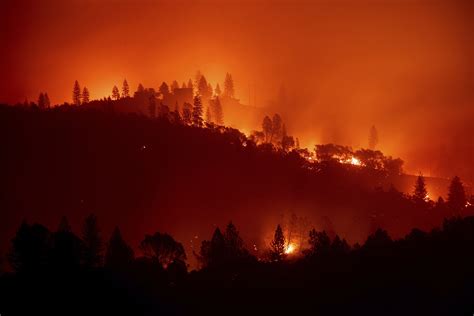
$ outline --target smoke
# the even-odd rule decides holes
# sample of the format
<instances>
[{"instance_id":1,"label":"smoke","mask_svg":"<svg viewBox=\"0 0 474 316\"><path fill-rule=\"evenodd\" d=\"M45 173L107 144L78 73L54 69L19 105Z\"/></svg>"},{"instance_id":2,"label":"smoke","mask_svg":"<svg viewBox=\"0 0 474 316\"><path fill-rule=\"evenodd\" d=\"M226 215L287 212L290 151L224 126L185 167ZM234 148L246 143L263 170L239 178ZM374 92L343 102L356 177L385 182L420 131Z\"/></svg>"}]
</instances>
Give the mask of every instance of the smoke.
<instances>
[{"instance_id":1,"label":"smoke","mask_svg":"<svg viewBox=\"0 0 474 316\"><path fill-rule=\"evenodd\" d=\"M226 71L233 74L237 97L244 103L252 103L269 114L280 112L290 133L299 137L301 144L312 148L317 143L335 142L356 147L366 147L369 128L375 124L380 136L379 150L406 160L406 171L447 177L457 173L467 180L473 182L472 118L474 114L474 53L472 37L474 26L474 4L470 0L406 1L348 1L172 1L67 1L51 0L45 1L3 1L0 13L1 39L4 55L0 62L3 75L0 79L0 101L10 103L36 100L40 91L47 91L53 103L70 101L74 79L90 89L92 99L110 95L114 84L119 85L126 77L133 91L139 83L157 88L162 81L187 81L199 69L213 85L223 82ZM279 99L281 87L286 91L286 100Z\"/></svg>"}]
</instances>

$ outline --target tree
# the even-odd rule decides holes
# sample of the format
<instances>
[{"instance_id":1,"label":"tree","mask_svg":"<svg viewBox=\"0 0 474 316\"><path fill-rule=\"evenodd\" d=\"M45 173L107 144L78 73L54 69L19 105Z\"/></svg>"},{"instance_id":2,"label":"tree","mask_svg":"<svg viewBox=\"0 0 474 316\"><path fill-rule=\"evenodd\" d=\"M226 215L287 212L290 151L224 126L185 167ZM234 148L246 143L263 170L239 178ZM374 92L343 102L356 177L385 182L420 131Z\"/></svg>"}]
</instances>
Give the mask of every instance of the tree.
<instances>
[{"instance_id":1,"label":"tree","mask_svg":"<svg viewBox=\"0 0 474 316\"><path fill-rule=\"evenodd\" d=\"M271 241L270 248L271 246L270 253L270 257L272 261L281 261L285 256L285 238L282 229L280 225L277 225L274 236L273 240Z\"/></svg>"},{"instance_id":2,"label":"tree","mask_svg":"<svg viewBox=\"0 0 474 316\"><path fill-rule=\"evenodd\" d=\"M85 103L89 103L90 101L90 95L89 91L87 87L84 87L82 93L82 102Z\"/></svg>"},{"instance_id":3,"label":"tree","mask_svg":"<svg viewBox=\"0 0 474 316\"><path fill-rule=\"evenodd\" d=\"M215 90L215 94L216 96L220 96L221 94L221 89L219 85L219 83L217 83Z\"/></svg>"},{"instance_id":4,"label":"tree","mask_svg":"<svg viewBox=\"0 0 474 316\"><path fill-rule=\"evenodd\" d=\"M447 203L451 211L455 212L459 212L465 208L467 200L465 190L463 184L458 176L455 176L452 180L450 184L449 189Z\"/></svg>"},{"instance_id":5,"label":"tree","mask_svg":"<svg viewBox=\"0 0 474 316\"><path fill-rule=\"evenodd\" d=\"M148 108L150 117L153 118L157 117L156 116L156 99L154 95L151 95L149 98L149 106Z\"/></svg>"},{"instance_id":6,"label":"tree","mask_svg":"<svg viewBox=\"0 0 474 316\"><path fill-rule=\"evenodd\" d=\"M171 85L170 88L171 92L175 93L174 92L175 89L179 89L179 85L177 81L175 80L174 80Z\"/></svg>"},{"instance_id":7,"label":"tree","mask_svg":"<svg viewBox=\"0 0 474 316\"><path fill-rule=\"evenodd\" d=\"M50 108L51 106L50 100L48 94L46 93L44 93L44 100L45 108Z\"/></svg>"},{"instance_id":8,"label":"tree","mask_svg":"<svg viewBox=\"0 0 474 316\"><path fill-rule=\"evenodd\" d=\"M187 88L190 89L194 90L194 88L193 83L191 79L188 80ZM194 94L194 91L193 92Z\"/></svg>"},{"instance_id":9,"label":"tree","mask_svg":"<svg viewBox=\"0 0 474 316\"><path fill-rule=\"evenodd\" d=\"M120 95L119 90L115 84L112 90L112 97L115 101L116 100L120 99Z\"/></svg>"},{"instance_id":10,"label":"tree","mask_svg":"<svg viewBox=\"0 0 474 316\"><path fill-rule=\"evenodd\" d=\"M203 265L203 266L208 267L212 267L219 266L225 263L227 259L226 256L226 245L224 237L219 228L217 227L214 232L212 237L210 241L206 241L206 240L202 242L200 252L199 259Z\"/></svg>"},{"instance_id":11,"label":"tree","mask_svg":"<svg viewBox=\"0 0 474 316\"><path fill-rule=\"evenodd\" d=\"M162 267L166 269L169 265L175 262L184 262L186 259L184 248L181 243L174 240L169 234L156 232L154 235L146 235L144 240L140 244L140 248L143 252L145 256L154 260L159 263Z\"/></svg>"},{"instance_id":12,"label":"tree","mask_svg":"<svg viewBox=\"0 0 474 316\"><path fill-rule=\"evenodd\" d=\"M214 92L213 91L212 85L209 83L208 82L208 87L207 92L210 98L211 97L212 97Z\"/></svg>"},{"instance_id":13,"label":"tree","mask_svg":"<svg viewBox=\"0 0 474 316\"><path fill-rule=\"evenodd\" d=\"M378 134L377 130L374 125L370 128L368 141L369 149L374 150L375 150L379 140L378 139Z\"/></svg>"},{"instance_id":14,"label":"tree","mask_svg":"<svg viewBox=\"0 0 474 316\"><path fill-rule=\"evenodd\" d=\"M209 105L206 110L206 119L205 119L207 123L212 123L211 107Z\"/></svg>"},{"instance_id":15,"label":"tree","mask_svg":"<svg viewBox=\"0 0 474 316\"><path fill-rule=\"evenodd\" d=\"M198 84L198 93L201 97L204 100L208 100L211 96L212 95L209 90L209 86L205 77L203 76L201 76L201 77Z\"/></svg>"},{"instance_id":16,"label":"tree","mask_svg":"<svg viewBox=\"0 0 474 316\"><path fill-rule=\"evenodd\" d=\"M272 121L269 116L265 116L262 125L262 129L265 135L265 142L269 142L270 141L273 128L272 125Z\"/></svg>"},{"instance_id":17,"label":"tree","mask_svg":"<svg viewBox=\"0 0 474 316\"><path fill-rule=\"evenodd\" d=\"M186 125L190 125L192 122L192 118L193 106L189 103L185 102L183 105L182 116L183 123Z\"/></svg>"},{"instance_id":18,"label":"tree","mask_svg":"<svg viewBox=\"0 0 474 316\"><path fill-rule=\"evenodd\" d=\"M182 82L181 88L184 89L186 88L186 83L184 82Z\"/></svg>"},{"instance_id":19,"label":"tree","mask_svg":"<svg viewBox=\"0 0 474 316\"><path fill-rule=\"evenodd\" d=\"M234 90L234 84L233 79L231 74L227 73L226 74L226 75L224 83L224 96L228 98L234 98L235 91Z\"/></svg>"},{"instance_id":20,"label":"tree","mask_svg":"<svg viewBox=\"0 0 474 316\"><path fill-rule=\"evenodd\" d=\"M83 226L82 235L82 239L84 247L83 254L83 260L85 265L89 267L97 267L101 265L102 261L103 242L102 241L97 223L97 219L95 215L91 214L86 218Z\"/></svg>"},{"instance_id":21,"label":"tree","mask_svg":"<svg viewBox=\"0 0 474 316\"><path fill-rule=\"evenodd\" d=\"M125 268L132 262L134 258L134 254L132 249L126 243L122 238L120 231L117 226L113 232L111 237L108 243L106 252L105 261L105 266L114 269L121 269Z\"/></svg>"},{"instance_id":22,"label":"tree","mask_svg":"<svg viewBox=\"0 0 474 316\"><path fill-rule=\"evenodd\" d=\"M79 106L81 103L81 91L80 86L77 80L76 80L74 84L73 91L73 104L77 106Z\"/></svg>"},{"instance_id":23,"label":"tree","mask_svg":"<svg viewBox=\"0 0 474 316\"><path fill-rule=\"evenodd\" d=\"M192 113L192 121L193 125L198 127L202 127L203 123L203 121L202 114L203 114L201 98L198 94L194 98L193 110Z\"/></svg>"},{"instance_id":24,"label":"tree","mask_svg":"<svg viewBox=\"0 0 474 316\"><path fill-rule=\"evenodd\" d=\"M43 93L40 93L38 99L38 106L40 109L44 109L45 108L45 104L44 95Z\"/></svg>"},{"instance_id":25,"label":"tree","mask_svg":"<svg viewBox=\"0 0 474 316\"><path fill-rule=\"evenodd\" d=\"M73 233L66 217L62 217L57 231L52 235L51 262L56 270L64 270L77 269L80 265L83 246L82 240Z\"/></svg>"},{"instance_id":26,"label":"tree","mask_svg":"<svg viewBox=\"0 0 474 316\"><path fill-rule=\"evenodd\" d=\"M282 137L282 120L279 114L274 114L272 121L272 130L271 134L270 141L271 142L275 141L276 142L280 141Z\"/></svg>"},{"instance_id":27,"label":"tree","mask_svg":"<svg viewBox=\"0 0 474 316\"><path fill-rule=\"evenodd\" d=\"M287 152L296 145L293 137L287 135L286 127L283 123L282 131L282 135L281 146L283 150L283 151Z\"/></svg>"},{"instance_id":28,"label":"tree","mask_svg":"<svg viewBox=\"0 0 474 316\"><path fill-rule=\"evenodd\" d=\"M417 202L423 202L427 201L428 197L428 193L426 188L425 179L421 173L417 178L414 189L412 198Z\"/></svg>"},{"instance_id":29,"label":"tree","mask_svg":"<svg viewBox=\"0 0 474 316\"><path fill-rule=\"evenodd\" d=\"M127 81L126 78L123 82L122 89L122 97L125 98L129 97L130 96L129 91L129 86Z\"/></svg>"},{"instance_id":30,"label":"tree","mask_svg":"<svg viewBox=\"0 0 474 316\"><path fill-rule=\"evenodd\" d=\"M242 239L235 225L234 225L231 220L227 226L224 234L224 238L228 251L228 256L234 258L241 257L244 252L243 240Z\"/></svg>"},{"instance_id":31,"label":"tree","mask_svg":"<svg viewBox=\"0 0 474 316\"><path fill-rule=\"evenodd\" d=\"M165 83L167 82L164 82L160 85L159 89L160 95L161 93L162 97L164 97L170 94L169 88L167 84Z\"/></svg>"},{"instance_id":32,"label":"tree","mask_svg":"<svg viewBox=\"0 0 474 316\"><path fill-rule=\"evenodd\" d=\"M48 262L48 258L50 247L50 233L48 229L42 225L36 224L31 226L26 223L26 221L23 221L18 230L15 236L12 240L12 246L11 251L8 255L8 260L12 268L18 273L23 273L34 272L45 267Z\"/></svg>"},{"instance_id":33,"label":"tree","mask_svg":"<svg viewBox=\"0 0 474 316\"><path fill-rule=\"evenodd\" d=\"M135 94L142 94L144 91L145 90L143 85L140 83L139 84L137 88L137 90Z\"/></svg>"},{"instance_id":34,"label":"tree","mask_svg":"<svg viewBox=\"0 0 474 316\"><path fill-rule=\"evenodd\" d=\"M326 231L319 232L317 231L313 228L310 232L309 234L309 238L308 242L310 246L309 250L308 252L310 256L319 255L328 253L331 245L331 242L329 237Z\"/></svg>"},{"instance_id":35,"label":"tree","mask_svg":"<svg viewBox=\"0 0 474 316\"><path fill-rule=\"evenodd\" d=\"M219 97L217 96L214 101L213 103L214 105L214 119L215 123L219 125L223 125L224 123L223 115L223 111L221 103Z\"/></svg>"}]
</instances>

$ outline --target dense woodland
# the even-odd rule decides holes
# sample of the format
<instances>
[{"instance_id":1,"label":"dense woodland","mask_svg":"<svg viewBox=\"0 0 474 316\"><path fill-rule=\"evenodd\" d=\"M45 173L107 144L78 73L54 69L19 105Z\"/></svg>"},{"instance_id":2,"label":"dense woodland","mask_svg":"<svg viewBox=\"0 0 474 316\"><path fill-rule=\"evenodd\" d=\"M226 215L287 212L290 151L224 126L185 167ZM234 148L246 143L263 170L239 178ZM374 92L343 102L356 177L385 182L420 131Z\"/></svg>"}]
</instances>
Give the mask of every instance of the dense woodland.
<instances>
[{"instance_id":1,"label":"dense woodland","mask_svg":"<svg viewBox=\"0 0 474 316\"><path fill-rule=\"evenodd\" d=\"M119 312L181 314L185 313L236 314L259 310L263 313L290 313L310 307L323 314L344 314L358 312L366 314L451 314L455 311L472 313L474 246L474 202L459 178L455 176L446 188L447 199L428 197L424 176L411 177L413 189L410 194L400 192L396 186L406 180L401 159L388 157L374 148L357 150L336 144L322 144L313 149L300 148L297 140L287 133L282 116L263 117L262 128L248 136L235 129L224 126L225 118L218 96L203 98L201 92L193 96L192 104L172 108L155 97L155 92L141 87L133 97L116 92L113 99L88 101L88 90L74 87L75 103L50 108L48 94L42 94L37 104L0 107L0 130L3 152L0 163L3 176L1 206L2 268L0 314L24 314L31 308L50 313L63 313L64 304L86 314ZM149 111L123 111L124 107L144 107ZM283 222L280 213L292 212L290 220ZM371 141L376 143L376 131L371 130ZM292 244L299 246L289 251Z\"/></svg>"}]
</instances>

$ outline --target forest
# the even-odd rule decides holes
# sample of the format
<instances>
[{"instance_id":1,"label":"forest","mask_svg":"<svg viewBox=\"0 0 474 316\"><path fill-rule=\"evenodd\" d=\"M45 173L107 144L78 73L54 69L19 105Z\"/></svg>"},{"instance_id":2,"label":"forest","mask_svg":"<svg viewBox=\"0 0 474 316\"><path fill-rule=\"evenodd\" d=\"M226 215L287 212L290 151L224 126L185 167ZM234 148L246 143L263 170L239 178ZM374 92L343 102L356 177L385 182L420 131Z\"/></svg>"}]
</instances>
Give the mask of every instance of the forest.
<instances>
[{"instance_id":1,"label":"forest","mask_svg":"<svg viewBox=\"0 0 474 316\"><path fill-rule=\"evenodd\" d=\"M0 132L3 148L0 167L3 173L1 239L0 313L24 315L31 310L52 314L64 313L65 306L81 314L117 313L148 314L241 314L249 311L270 314L304 312L308 307L320 314L450 314L454 311L471 313L473 289L474 199L460 178L455 176L447 182L445 198L429 197L425 177L403 174L403 160L387 156L375 149L358 149L336 144L321 144L309 149L300 147L297 138L289 135L281 115L263 116L261 129L248 135L224 125L225 111L217 96L203 101L199 94L192 97L192 104L179 99L178 93L166 96L175 102L175 109L163 103L167 93L164 85L159 100L150 89L140 87L133 96L118 94L112 99L89 101L75 83L73 95L83 101L51 107L42 92L37 104L0 105ZM401 192L396 185L411 180L411 192Z\"/></svg>"}]
</instances>

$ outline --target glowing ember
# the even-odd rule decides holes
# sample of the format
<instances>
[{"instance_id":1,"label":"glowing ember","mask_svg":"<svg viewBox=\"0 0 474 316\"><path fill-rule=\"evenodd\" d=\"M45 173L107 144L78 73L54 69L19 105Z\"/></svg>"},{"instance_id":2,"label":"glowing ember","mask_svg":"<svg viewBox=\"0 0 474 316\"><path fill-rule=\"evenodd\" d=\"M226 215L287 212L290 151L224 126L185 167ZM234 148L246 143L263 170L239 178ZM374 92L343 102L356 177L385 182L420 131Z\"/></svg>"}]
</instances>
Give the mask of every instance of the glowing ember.
<instances>
[{"instance_id":1,"label":"glowing ember","mask_svg":"<svg viewBox=\"0 0 474 316\"><path fill-rule=\"evenodd\" d=\"M354 165L359 166L361 165L361 161L358 159L354 157L352 157L350 161L351 164Z\"/></svg>"},{"instance_id":2,"label":"glowing ember","mask_svg":"<svg viewBox=\"0 0 474 316\"><path fill-rule=\"evenodd\" d=\"M291 243L289 244L288 245L285 250L285 254L290 254L294 252L295 250L295 245Z\"/></svg>"}]
</instances>

